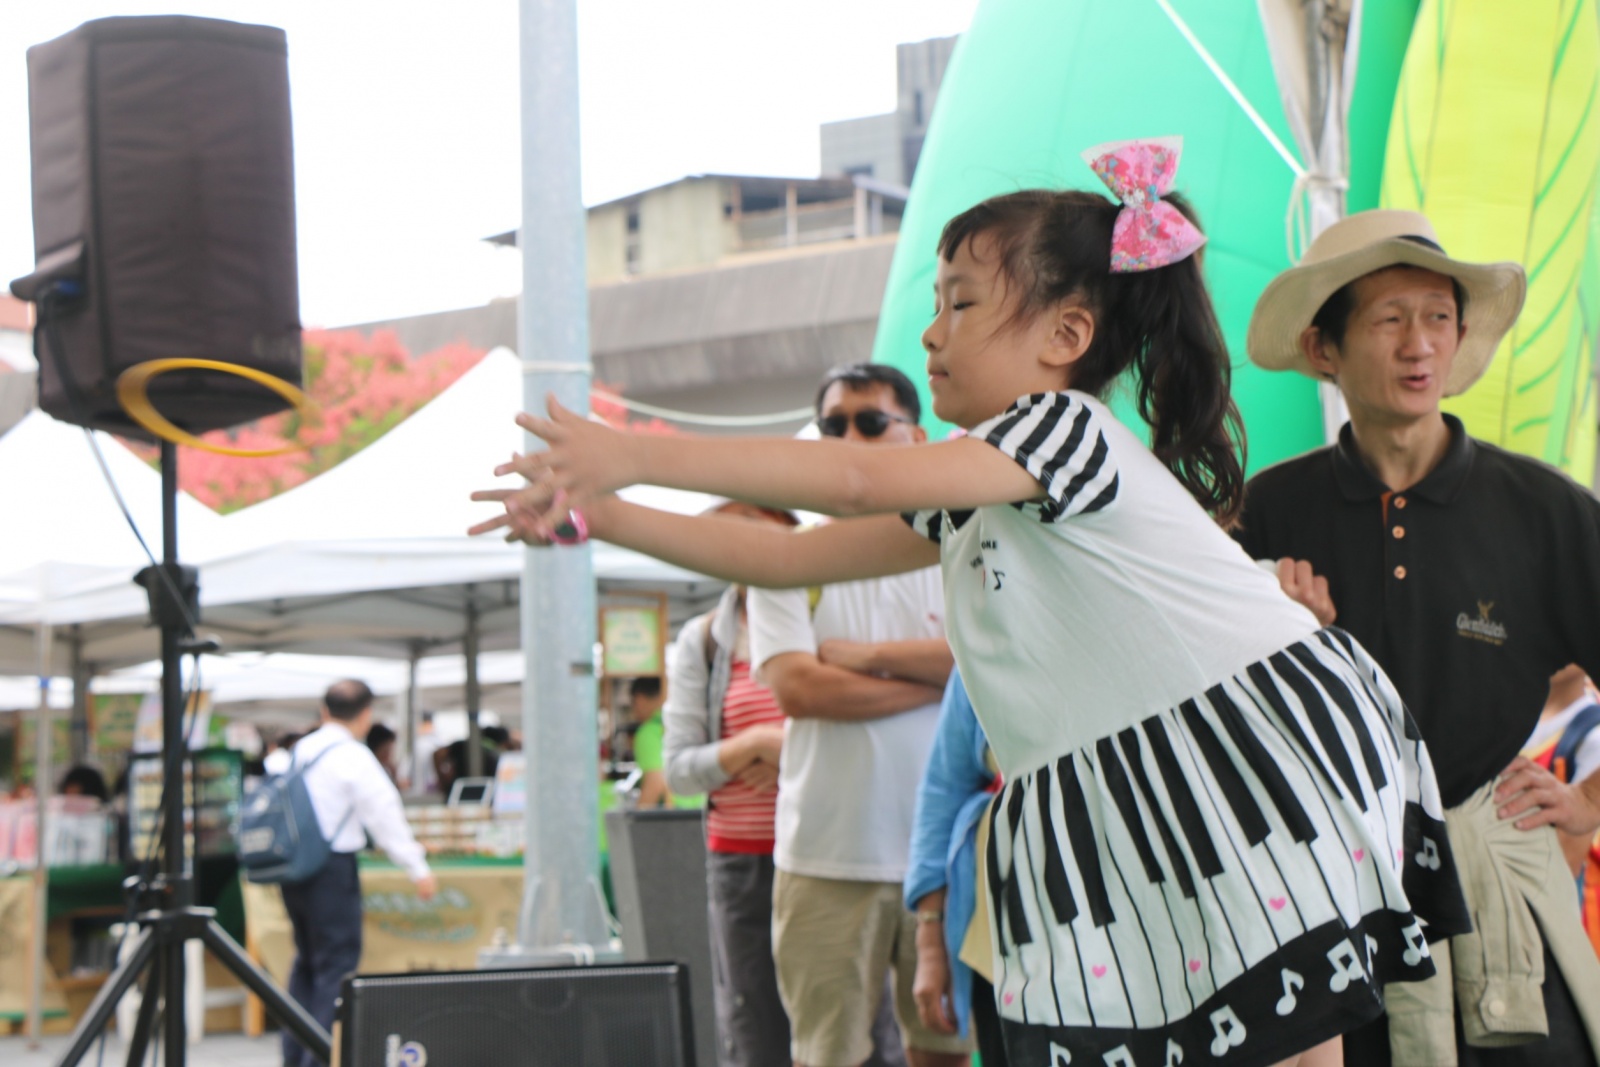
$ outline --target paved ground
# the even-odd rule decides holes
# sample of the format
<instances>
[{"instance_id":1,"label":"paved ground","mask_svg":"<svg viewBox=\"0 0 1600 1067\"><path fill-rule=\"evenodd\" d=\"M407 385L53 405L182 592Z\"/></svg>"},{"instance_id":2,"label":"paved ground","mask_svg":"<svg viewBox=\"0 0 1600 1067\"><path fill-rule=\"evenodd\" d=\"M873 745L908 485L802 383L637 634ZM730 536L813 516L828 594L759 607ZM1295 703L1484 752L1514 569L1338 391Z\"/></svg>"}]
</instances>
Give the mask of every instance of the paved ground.
<instances>
[{"instance_id":1,"label":"paved ground","mask_svg":"<svg viewBox=\"0 0 1600 1067\"><path fill-rule=\"evenodd\" d=\"M207 1035L198 1046L190 1046L186 1060L189 1067L278 1067L282 1063L276 1034L270 1034L258 1039L252 1039L236 1034ZM26 1037L0 1037L0 1065L7 1067L49 1067L64 1049L67 1041L65 1036L46 1037L39 1049L30 1049ZM104 1067L120 1066L125 1063L125 1048L114 1037L105 1042ZM84 1067L95 1067L99 1062L96 1046L83 1061Z\"/></svg>"}]
</instances>

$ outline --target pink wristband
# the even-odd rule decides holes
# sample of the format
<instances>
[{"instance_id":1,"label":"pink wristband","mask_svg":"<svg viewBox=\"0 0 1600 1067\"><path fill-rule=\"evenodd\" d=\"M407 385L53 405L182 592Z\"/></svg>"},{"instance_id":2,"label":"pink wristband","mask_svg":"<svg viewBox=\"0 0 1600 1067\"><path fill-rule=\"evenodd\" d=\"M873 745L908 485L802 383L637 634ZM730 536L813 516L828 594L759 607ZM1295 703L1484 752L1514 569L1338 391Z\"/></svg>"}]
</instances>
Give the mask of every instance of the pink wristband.
<instances>
[{"instance_id":1,"label":"pink wristband","mask_svg":"<svg viewBox=\"0 0 1600 1067\"><path fill-rule=\"evenodd\" d=\"M566 519L554 527L551 539L553 543L563 545L577 545L585 543L589 537L589 530L583 514L578 509L573 509L568 512Z\"/></svg>"}]
</instances>

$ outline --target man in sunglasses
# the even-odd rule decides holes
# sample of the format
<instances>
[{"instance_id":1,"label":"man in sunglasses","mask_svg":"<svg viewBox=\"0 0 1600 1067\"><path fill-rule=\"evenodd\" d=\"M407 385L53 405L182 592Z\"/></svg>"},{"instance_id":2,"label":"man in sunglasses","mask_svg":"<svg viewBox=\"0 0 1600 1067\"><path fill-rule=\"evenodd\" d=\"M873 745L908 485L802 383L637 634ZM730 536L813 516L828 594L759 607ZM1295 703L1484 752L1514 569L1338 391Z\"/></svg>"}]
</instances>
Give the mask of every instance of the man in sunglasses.
<instances>
[{"instance_id":1,"label":"man in sunglasses","mask_svg":"<svg viewBox=\"0 0 1600 1067\"><path fill-rule=\"evenodd\" d=\"M894 577L835 584L816 590L751 590L748 601L750 661L788 718L780 775L774 846L773 949L782 1000L791 1022L793 1061L805 1067L836 1067L867 1062L886 971L894 976L895 1010L911 1067L953 1067L967 1062L971 1043L921 1026L912 994L916 957L915 920L901 902L916 791L936 730L940 699L953 662L944 638L942 585L937 566ZM867 446L905 446L924 442L918 393L904 373L880 364L855 364L830 371L818 391L816 425L822 434Z\"/></svg>"}]
</instances>

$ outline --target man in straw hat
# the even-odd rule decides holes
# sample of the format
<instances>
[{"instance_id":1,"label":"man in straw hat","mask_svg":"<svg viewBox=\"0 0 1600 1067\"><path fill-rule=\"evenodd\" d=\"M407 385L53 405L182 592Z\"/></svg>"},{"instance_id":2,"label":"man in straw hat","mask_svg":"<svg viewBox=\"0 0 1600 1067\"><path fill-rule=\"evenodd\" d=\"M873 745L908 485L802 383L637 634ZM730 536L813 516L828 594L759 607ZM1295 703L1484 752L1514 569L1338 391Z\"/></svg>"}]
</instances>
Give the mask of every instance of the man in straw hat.
<instances>
[{"instance_id":1,"label":"man in straw hat","mask_svg":"<svg viewBox=\"0 0 1600 1067\"><path fill-rule=\"evenodd\" d=\"M1600 828L1600 775L1571 787L1517 754L1540 715L1550 674L1574 660L1592 674L1600 665L1600 502L1570 479L1542 463L1472 439L1439 401L1468 389L1483 373L1523 305L1527 280L1517 263L1469 264L1448 257L1424 215L1379 209L1352 215L1323 231L1298 265L1270 282L1254 310L1246 343L1251 360L1269 370L1294 370L1337 386L1351 415L1337 443L1260 472L1249 484L1238 539L1254 558L1275 561L1284 589L1329 624L1336 620L1376 656L1403 696L1433 756L1452 846L1478 929L1432 949L1454 965L1454 998L1448 965L1429 983L1388 987L1389 1017L1345 1037L1346 1064L1588 1064L1600 1041L1600 966L1582 933L1574 887L1552 827L1584 836ZM1426 876L1442 844L1406 835L1407 876Z\"/></svg>"}]
</instances>

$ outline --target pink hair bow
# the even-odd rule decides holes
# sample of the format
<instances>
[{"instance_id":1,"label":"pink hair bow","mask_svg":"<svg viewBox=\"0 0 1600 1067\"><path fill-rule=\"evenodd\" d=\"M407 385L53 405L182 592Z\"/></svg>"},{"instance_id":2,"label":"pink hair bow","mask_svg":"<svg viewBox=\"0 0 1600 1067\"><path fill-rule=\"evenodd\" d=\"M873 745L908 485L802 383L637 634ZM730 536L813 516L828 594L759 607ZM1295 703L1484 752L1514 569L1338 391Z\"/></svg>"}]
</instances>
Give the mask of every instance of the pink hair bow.
<instances>
[{"instance_id":1,"label":"pink hair bow","mask_svg":"<svg viewBox=\"0 0 1600 1067\"><path fill-rule=\"evenodd\" d=\"M1175 263L1191 256L1207 239L1181 212L1161 199L1172 190L1182 148L1182 137L1175 137L1120 141L1099 145L1083 152L1083 158L1123 205L1114 224L1110 270L1114 273L1147 271Z\"/></svg>"}]
</instances>

